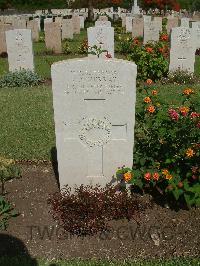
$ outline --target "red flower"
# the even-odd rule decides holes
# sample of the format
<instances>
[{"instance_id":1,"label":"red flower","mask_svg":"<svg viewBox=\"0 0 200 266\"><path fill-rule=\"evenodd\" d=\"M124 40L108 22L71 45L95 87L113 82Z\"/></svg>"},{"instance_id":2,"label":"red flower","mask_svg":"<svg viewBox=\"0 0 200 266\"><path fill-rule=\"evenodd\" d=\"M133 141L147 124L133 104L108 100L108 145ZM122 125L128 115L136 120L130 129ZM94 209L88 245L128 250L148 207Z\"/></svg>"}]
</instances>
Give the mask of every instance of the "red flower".
<instances>
[{"instance_id":1,"label":"red flower","mask_svg":"<svg viewBox=\"0 0 200 266\"><path fill-rule=\"evenodd\" d=\"M150 181L151 177L151 172L150 174L149 172L145 174L144 177L147 181Z\"/></svg>"},{"instance_id":2,"label":"red flower","mask_svg":"<svg viewBox=\"0 0 200 266\"><path fill-rule=\"evenodd\" d=\"M149 53L153 53L153 48L149 47L146 47L146 51Z\"/></svg>"}]
</instances>

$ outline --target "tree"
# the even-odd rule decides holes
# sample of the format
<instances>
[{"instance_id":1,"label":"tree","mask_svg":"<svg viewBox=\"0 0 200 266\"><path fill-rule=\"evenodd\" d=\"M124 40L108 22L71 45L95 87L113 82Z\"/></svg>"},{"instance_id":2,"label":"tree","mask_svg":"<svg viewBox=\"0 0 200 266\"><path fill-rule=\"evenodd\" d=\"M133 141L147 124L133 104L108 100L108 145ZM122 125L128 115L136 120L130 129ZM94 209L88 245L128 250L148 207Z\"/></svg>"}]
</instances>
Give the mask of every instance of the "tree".
<instances>
[{"instance_id":1,"label":"tree","mask_svg":"<svg viewBox=\"0 0 200 266\"><path fill-rule=\"evenodd\" d=\"M143 3L143 8L146 9L153 8L157 8L161 10L165 10L172 9L178 11L180 10L180 6L178 2L175 0L144 0Z\"/></svg>"}]
</instances>

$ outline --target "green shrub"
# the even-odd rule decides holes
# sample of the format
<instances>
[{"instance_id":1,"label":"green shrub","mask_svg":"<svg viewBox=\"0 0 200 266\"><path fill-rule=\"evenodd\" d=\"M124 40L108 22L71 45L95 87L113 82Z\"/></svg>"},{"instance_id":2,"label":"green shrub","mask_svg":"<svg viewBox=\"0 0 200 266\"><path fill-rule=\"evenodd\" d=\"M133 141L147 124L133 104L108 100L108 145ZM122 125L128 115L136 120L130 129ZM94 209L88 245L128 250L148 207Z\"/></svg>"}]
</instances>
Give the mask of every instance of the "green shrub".
<instances>
[{"instance_id":1,"label":"green shrub","mask_svg":"<svg viewBox=\"0 0 200 266\"><path fill-rule=\"evenodd\" d=\"M62 45L62 49L64 54L70 54L71 52L69 41L66 39L65 39Z\"/></svg>"},{"instance_id":2,"label":"green shrub","mask_svg":"<svg viewBox=\"0 0 200 266\"><path fill-rule=\"evenodd\" d=\"M8 226L8 223L10 219L19 215L14 209L11 205L10 202L7 201L4 197L0 195L0 230L6 230Z\"/></svg>"},{"instance_id":3,"label":"green shrub","mask_svg":"<svg viewBox=\"0 0 200 266\"><path fill-rule=\"evenodd\" d=\"M20 71L10 72L3 76L0 80L0 88L13 87L26 87L35 86L39 85L42 80L41 79L37 74L29 70L22 70Z\"/></svg>"},{"instance_id":4,"label":"green shrub","mask_svg":"<svg viewBox=\"0 0 200 266\"><path fill-rule=\"evenodd\" d=\"M134 61L137 65L138 69L138 80L142 80L144 81L148 79L151 79L155 81L160 80L163 76L167 76L169 65L168 59L169 57L169 48L166 42L158 42L156 43L149 43L145 45L140 46L142 45L133 44L131 52L128 56L128 60Z\"/></svg>"},{"instance_id":5,"label":"green shrub","mask_svg":"<svg viewBox=\"0 0 200 266\"><path fill-rule=\"evenodd\" d=\"M79 48L78 49L78 53L81 54L87 54L88 52L88 43L87 39L84 39Z\"/></svg>"},{"instance_id":6,"label":"green shrub","mask_svg":"<svg viewBox=\"0 0 200 266\"><path fill-rule=\"evenodd\" d=\"M177 70L173 72L170 72L166 78L161 79L161 83L164 84L175 84L179 85L184 84L191 84L189 85L196 84L198 81L199 83L199 78L194 74L190 72L182 70Z\"/></svg>"},{"instance_id":7,"label":"green shrub","mask_svg":"<svg viewBox=\"0 0 200 266\"><path fill-rule=\"evenodd\" d=\"M166 102L162 102L156 90L149 91L149 87L146 87L143 103L136 115L137 122L135 132L135 141L133 169L129 169L124 167L117 172L117 179L124 180L138 188L143 192L147 192L161 197L173 206L179 207L183 204L189 206L200 206L200 115L200 107L196 98L195 91L189 88L185 89L181 95L182 101L179 106L174 106Z\"/></svg>"},{"instance_id":8,"label":"green shrub","mask_svg":"<svg viewBox=\"0 0 200 266\"><path fill-rule=\"evenodd\" d=\"M20 177L21 176L21 172L19 167L15 165L15 164L14 160L10 159L5 159L7 158L0 157L0 176L1 188L1 192L2 196L4 194L5 186L5 182L11 179Z\"/></svg>"}]
</instances>

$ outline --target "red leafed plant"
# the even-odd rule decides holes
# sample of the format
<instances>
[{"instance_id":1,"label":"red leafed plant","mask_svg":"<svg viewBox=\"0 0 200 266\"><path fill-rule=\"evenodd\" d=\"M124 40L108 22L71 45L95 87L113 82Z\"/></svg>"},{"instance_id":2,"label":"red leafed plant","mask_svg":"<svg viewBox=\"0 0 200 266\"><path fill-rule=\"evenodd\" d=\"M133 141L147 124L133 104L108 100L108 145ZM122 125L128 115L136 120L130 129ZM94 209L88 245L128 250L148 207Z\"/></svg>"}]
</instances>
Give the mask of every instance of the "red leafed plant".
<instances>
[{"instance_id":1,"label":"red leafed plant","mask_svg":"<svg viewBox=\"0 0 200 266\"><path fill-rule=\"evenodd\" d=\"M58 221L60 226L62 226L65 231L73 235L77 235L81 236L97 234L95 233L100 232L109 229L108 222L112 220L125 219L131 220L138 215L138 210L139 206L137 200L130 195L127 190L123 191L119 191L117 187L110 186L103 188L99 186L94 187L90 186L85 186L81 185L75 189L74 193L72 193L71 188L67 186L60 192L55 194L49 199L49 203L51 206L51 211L55 220Z\"/></svg>"}]
</instances>

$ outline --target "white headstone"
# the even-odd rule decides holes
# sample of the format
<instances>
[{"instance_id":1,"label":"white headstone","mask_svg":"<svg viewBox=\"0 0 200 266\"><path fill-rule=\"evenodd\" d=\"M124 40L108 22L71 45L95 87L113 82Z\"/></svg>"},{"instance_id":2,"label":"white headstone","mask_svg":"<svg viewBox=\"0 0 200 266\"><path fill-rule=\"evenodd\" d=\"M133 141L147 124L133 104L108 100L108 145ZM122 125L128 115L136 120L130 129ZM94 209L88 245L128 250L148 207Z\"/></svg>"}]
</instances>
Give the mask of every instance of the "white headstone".
<instances>
[{"instance_id":1,"label":"white headstone","mask_svg":"<svg viewBox=\"0 0 200 266\"><path fill-rule=\"evenodd\" d=\"M88 45L89 47L93 47L95 45L102 48L102 50L107 50L110 55L114 58L114 28L112 27L91 27L87 29L88 39ZM105 53L103 53L102 52L101 57L105 57ZM94 55L89 55L89 57L92 57Z\"/></svg>"},{"instance_id":2,"label":"white headstone","mask_svg":"<svg viewBox=\"0 0 200 266\"><path fill-rule=\"evenodd\" d=\"M6 38L7 48L9 67L9 71L18 71L22 69L30 70L33 71L34 69L33 50L32 45L32 41L31 30L25 29L19 29L17 30L11 30L6 32Z\"/></svg>"},{"instance_id":3,"label":"white headstone","mask_svg":"<svg viewBox=\"0 0 200 266\"><path fill-rule=\"evenodd\" d=\"M179 69L185 71L192 72L193 74L194 70L195 56L196 47L195 40L195 35L193 29L181 27L177 27L172 29L171 38L170 62L170 64L169 71L174 71Z\"/></svg>"},{"instance_id":4,"label":"white headstone","mask_svg":"<svg viewBox=\"0 0 200 266\"><path fill-rule=\"evenodd\" d=\"M62 40L67 39L73 39L73 23L72 19L63 19L62 24Z\"/></svg>"},{"instance_id":5,"label":"white headstone","mask_svg":"<svg viewBox=\"0 0 200 266\"><path fill-rule=\"evenodd\" d=\"M33 41L34 41L38 42L39 40L39 35L38 22L35 20L30 20L32 21L28 21L27 24L27 29L30 29L32 32L32 37Z\"/></svg>"},{"instance_id":6,"label":"white headstone","mask_svg":"<svg viewBox=\"0 0 200 266\"><path fill-rule=\"evenodd\" d=\"M167 26L167 33L169 34L170 33L172 28L177 27L178 27L179 19L175 17L168 17Z\"/></svg>"},{"instance_id":7,"label":"white headstone","mask_svg":"<svg viewBox=\"0 0 200 266\"><path fill-rule=\"evenodd\" d=\"M46 48L53 51L54 53L58 53L58 54L62 52L61 34L61 30L60 25L61 24L54 22L50 23L47 23L45 27L45 40Z\"/></svg>"},{"instance_id":8,"label":"white headstone","mask_svg":"<svg viewBox=\"0 0 200 266\"><path fill-rule=\"evenodd\" d=\"M80 18L80 28L83 29L84 29L84 17L83 16L79 16Z\"/></svg>"},{"instance_id":9,"label":"white headstone","mask_svg":"<svg viewBox=\"0 0 200 266\"><path fill-rule=\"evenodd\" d=\"M181 18L181 27L188 27L189 28L190 19L188 18Z\"/></svg>"},{"instance_id":10,"label":"white headstone","mask_svg":"<svg viewBox=\"0 0 200 266\"><path fill-rule=\"evenodd\" d=\"M134 17L132 22L133 24L132 31L132 35L133 39L135 37L143 36L144 28L144 22L143 18L138 18Z\"/></svg>"},{"instance_id":11,"label":"white headstone","mask_svg":"<svg viewBox=\"0 0 200 266\"><path fill-rule=\"evenodd\" d=\"M96 21L95 24L95 26L99 26L103 27L103 26L107 27L111 27L111 22L109 21Z\"/></svg>"},{"instance_id":12,"label":"white headstone","mask_svg":"<svg viewBox=\"0 0 200 266\"><path fill-rule=\"evenodd\" d=\"M6 31L14 29L13 28L12 26L7 24L2 24L4 25L0 25L0 54L3 53L7 52L6 37Z\"/></svg>"},{"instance_id":13,"label":"white headstone","mask_svg":"<svg viewBox=\"0 0 200 266\"><path fill-rule=\"evenodd\" d=\"M99 184L103 186L110 182L118 167L125 165L131 168L133 161L134 131L135 117L136 85L137 66L132 62L120 60L109 60L84 58L59 62L52 65L52 79L53 93L54 113L59 177L61 189L67 184L71 187L90 184Z\"/></svg>"},{"instance_id":14,"label":"white headstone","mask_svg":"<svg viewBox=\"0 0 200 266\"><path fill-rule=\"evenodd\" d=\"M157 22L152 21L149 23L150 22L145 22L144 25L144 44L145 44L150 41L159 41L159 38L160 28L157 23Z\"/></svg>"},{"instance_id":15,"label":"white headstone","mask_svg":"<svg viewBox=\"0 0 200 266\"><path fill-rule=\"evenodd\" d=\"M127 32L132 32L132 26L133 28L132 23L133 17L126 17L126 32L129 33Z\"/></svg>"},{"instance_id":16,"label":"white headstone","mask_svg":"<svg viewBox=\"0 0 200 266\"><path fill-rule=\"evenodd\" d=\"M200 49L200 22L192 22L192 29L194 30L196 39L195 44L196 42L196 48L199 49Z\"/></svg>"}]
</instances>

